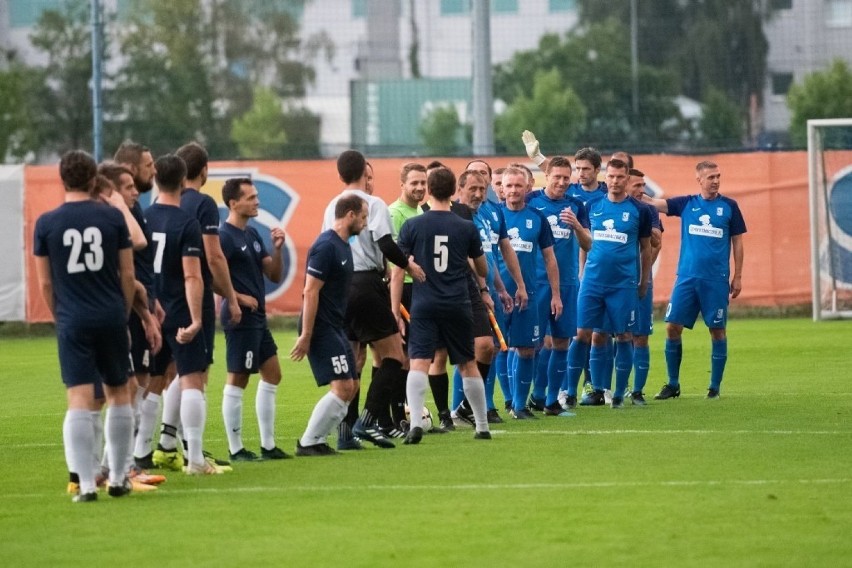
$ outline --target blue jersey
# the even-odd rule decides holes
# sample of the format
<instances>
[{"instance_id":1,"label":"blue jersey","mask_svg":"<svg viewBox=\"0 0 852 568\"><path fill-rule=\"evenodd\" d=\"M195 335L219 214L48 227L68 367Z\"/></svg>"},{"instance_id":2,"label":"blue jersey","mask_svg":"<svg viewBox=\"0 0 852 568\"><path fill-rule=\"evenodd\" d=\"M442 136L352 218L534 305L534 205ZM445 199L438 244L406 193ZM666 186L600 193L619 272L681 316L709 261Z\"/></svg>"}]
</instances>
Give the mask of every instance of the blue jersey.
<instances>
[{"instance_id":1,"label":"blue jersey","mask_svg":"<svg viewBox=\"0 0 852 568\"><path fill-rule=\"evenodd\" d=\"M343 325L350 285L354 268L352 249L348 243L342 240L334 230L329 230L322 232L309 250L306 267L306 274L325 282L320 290L314 329L319 325L326 326L336 329L342 329Z\"/></svg>"},{"instance_id":2,"label":"blue jersey","mask_svg":"<svg viewBox=\"0 0 852 568\"><path fill-rule=\"evenodd\" d=\"M576 285L578 276L579 252L579 245L572 227L560 220L560 213L565 209L571 209L577 217L583 227L588 228L589 224L586 208L580 200L566 195L560 199L552 199L543 191L534 193L527 206L540 212L547 218L554 240L554 252L559 269L559 275L560 285ZM537 268L537 279L539 284L548 282L545 265L542 259Z\"/></svg>"},{"instance_id":3,"label":"blue jersey","mask_svg":"<svg viewBox=\"0 0 852 568\"><path fill-rule=\"evenodd\" d=\"M486 200L480 205L479 212L483 219L488 221L491 233L492 255L491 263L489 266L489 275L492 282L494 273L498 272L502 273L504 264L503 261L502 252L499 247L499 241L508 238L502 205L494 201Z\"/></svg>"},{"instance_id":4,"label":"blue jersey","mask_svg":"<svg viewBox=\"0 0 852 568\"><path fill-rule=\"evenodd\" d=\"M132 215L141 228L148 244L141 250L134 251L134 263L135 277L145 288L150 300L153 296L153 260L154 248L151 238L151 233L147 225L142 207L138 202L130 209Z\"/></svg>"},{"instance_id":5,"label":"blue jersey","mask_svg":"<svg viewBox=\"0 0 852 568\"><path fill-rule=\"evenodd\" d=\"M416 263L421 266L426 275L426 282L413 282L411 317L430 317L435 314L455 314L462 306L470 306L469 278L471 273L467 258L477 258L483 254L480 235L472 222L461 218L453 212L428 210L422 215L408 220L403 224L399 237L399 246L406 255L413 255Z\"/></svg>"},{"instance_id":6,"label":"blue jersey","mask_svg":"<svg viewBox=\"0 0 852 568\"><path fill-rule=\"evenodd\" d=\"M651 236L651 216L647 207L632 197L628 197L617 204L607 199L594 201L590 206L588 212L592 237L592 247L588 254L583 277L585 281L603 286L618 288L638 287L640 270L640 247L639 240Z\"/></svg>"},{"instance_id":7,"label":"blue jersey","mask_svg":"<svg viewBox=\"0 0 852 568\"><path fill-rule=\"evenodd\" d=\"M62 328L71 325L85 327L113 326L126 320L126 306L119 275L119 251L131 247L128 229L121 213L116 209L102 203L87 200L66 203L40 216L36 223L34 233L34 255L49 258L54 298L54 311L57 328Z\"/></svg>"},{"instance_id":8,"label":"blue jersey","mask_svg":"<svg viewBox=\"0 0 852 568\"><path fill-rule=\"evenodd\" d=\"M542 249L552 247L554 243L552 233L549 228L549 223L542 213L527 206L519 211L513 211L504 205L502 210L507 230L509 241L518 258L520 269L528 295L533 297L536 287L536 271ZM501 275L509 295L513 297L518 287L504 265Z\"/></svg>"},{"instance_id":9,"label":"blue jersey","mask_svg":"<svg viewBox=\"0 0 852 568\"><path fill-rule=\"evenodd\" d=\"M199 258L203 267L203 246L200 228L197 221L181 208L155 203L145 211L147 223L152 233L152 239L154 246L154 283L155 295L165 312L163 327L172 329L190 325L192 321L185 289L185 275L183 269L183 257Z\"/></svg>"},{"instance_id":10,"label":"blue jersey","mask_svg":"<svg viewBox=\"0 0 852 568\"><path fill-rule=\"evenodd\" d=\"M230 321L228 298L224 299L220 314L222 324L225 329L238 328L262 328L266 325L265 302L265 288L263 268L263 259L269 255L260 236L255 229L248 225L244 230L226 222L221 225L219 232L220 243L229 268L232 284L236 292L250 296L257 300L256 310L241 306L242 316L239 324L233 326Z\"/></svg>"},{"instance_id":11,"label":"blue jersey","mask_svg":"<svg viewBox=\"0 0 852 568\"><path fill-rule=\"evenodd\" d=\"M218 206L212 198L192 188L185 188L181 195L181 203L180 208L189 214L198 221L202 235L218 236L220 221ZM202 247L202 275L204 287L203 309L208 310L213 310L212 274Z\"/></svg>"},{"instance_id":12,"label":"blue jersey","mask_svg":"<svg viewBox=\"0 0 852 568\"><path fill-rule=\"evenodd\" d=\"M678 276L691 277L711 280L728 281L730 274L731 237L746 233L745 223L737 203L732 199L719 195L714 200L706 200L700 194L666 199L668 216L681 216L681 247L677 272Z\"/></svg>"},{"instance_id":13,"label":"blue jersey","mask_svg":"<svg viewBox=\"0 0 852 568\"><path fill-rule=\"evenodd\" d=\"M606 198L608 189L604 182L599 182L597 189L590 191L586 191L580 183L573 183L569 185L566 191L566 195L577 199L584 203L588 211L590 204L600 199Z\"/></svg>"}]
</instances>

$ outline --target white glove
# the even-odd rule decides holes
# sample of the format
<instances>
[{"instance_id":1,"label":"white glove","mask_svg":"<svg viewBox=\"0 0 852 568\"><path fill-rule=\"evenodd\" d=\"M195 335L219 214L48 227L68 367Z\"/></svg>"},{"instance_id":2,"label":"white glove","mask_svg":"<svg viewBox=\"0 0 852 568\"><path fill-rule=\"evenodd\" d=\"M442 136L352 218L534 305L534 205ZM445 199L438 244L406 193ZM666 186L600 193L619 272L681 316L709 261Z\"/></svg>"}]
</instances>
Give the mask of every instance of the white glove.
<instances>
[{"instance_id":1,"label":"white glove","mask_svg":"<svg viewBox=\"0 0 852 568\"><path fill-rule=\"evenodd\" d=\"M533 133L528 130L523 130L522 137L528 157L536 163L536 165L541 165L547 158L541 153L539 142Z\"/></svg>"}]
</instances>

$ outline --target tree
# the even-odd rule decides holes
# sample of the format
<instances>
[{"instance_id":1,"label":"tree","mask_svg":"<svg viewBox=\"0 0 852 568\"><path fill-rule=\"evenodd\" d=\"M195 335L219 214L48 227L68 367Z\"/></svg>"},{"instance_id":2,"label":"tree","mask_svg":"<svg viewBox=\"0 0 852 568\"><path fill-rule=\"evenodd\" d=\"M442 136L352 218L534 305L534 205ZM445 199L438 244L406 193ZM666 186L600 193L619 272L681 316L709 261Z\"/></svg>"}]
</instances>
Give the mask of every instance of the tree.
<instances>
[{"instance_id":1,"label":"tree","mask_svg":"<svg viewBox=\"0 0 852 568\"><path fill-rule=\"evenodd\" d=\"M739 107L728 99L722 91L715 89L711 89L707 92L702 109L702 116L699 122L699 142L703 147L712 148L729 148L741 146L744 133L744 117Z\"/></svg>"},{"instance_id":2,"label":"tree","mask_svg":"<svg viewBox=\"0 0 852 568\"><path fill-rule=\"evenodd\" d=\"M813 73L805 77L803 82L794 84L789 91L787 97L787 104L792 113L790 129L791 138L794 144L801 146L807 145L807 120L819 118L852 118L852 72L845 61L837 58L827 70Z\"/></svg>"},{"instance_id":3,"label":"tree","mask_svg":"<svg viewBox=\"0 0 852 568\"><path fill-rule=\"evenodd\" d=\"M254 94L254 102L252 108L244 114L234 120L232 126L231 137L237 146L240 157L261 159L280 158L283 153L283 147L288 139L284 126L284 113L282 109L282 101L269 88L257 88Z\"/></svg>"},{"instance_id":4,"label":"tree","mask_svg":"<svg viewBox=\"0 0 852 568\"><path fill-rule=\"evenodd\" d=\"M576 93L569 87L562 87L559 72L554 69L546 72L539 72L534 79L532 97L521 95L497 118L495 123L497 148L499 152L516 152L521 147L520 136L525 129L533 130L543 147L556 151L573 148L579 143L581 136L586 130L587 109Z\"/></svg>"},{"instance_id":5,"label":"tree","mask_svg":"<svg viewBox=\"0 0 852 568\"><path fill-rule=\"evenodd\" d=\"M458 153L462 144L460 140L464 138L464 130L455 106L451 105L437 106L425 115L419 127L419 135L428 153L435 155L449 156Z\"/></svg>"},{"instance_id":6,"label":"tree","mask_svg":"<svg viewBox=\"0 0 852 568\"><path fill-rule=\"evenodd\" d=\"M42 138L35 102L47 94L43 75L40 71L25 67L17 63L12 63L6 70L0 70L0 164L8 159L21 160L31 153L36 152L40 149Z\"/></svg>"}]
</instances>

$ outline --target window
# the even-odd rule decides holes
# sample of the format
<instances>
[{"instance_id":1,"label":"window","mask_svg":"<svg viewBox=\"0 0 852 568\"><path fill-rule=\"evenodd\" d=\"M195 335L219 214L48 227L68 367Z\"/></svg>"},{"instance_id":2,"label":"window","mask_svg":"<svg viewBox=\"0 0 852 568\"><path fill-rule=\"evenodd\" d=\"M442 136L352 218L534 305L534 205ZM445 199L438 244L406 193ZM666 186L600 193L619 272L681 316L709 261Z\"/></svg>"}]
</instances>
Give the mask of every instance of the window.
<instances>
[{"instance_id":1,"label":"window","mask_svg":"<svg viewBox=\"0 0 852 568\"><path fill-rule=\"evenodd\" d=\"M31 27L36 25L42 13L47 10L63 11L64 0L11 0L8 2L9 20L11 28Z\"/></svg>"},{"instance_id":2,"label":"window","mask_svg":"<svg viewBox=\"0 0 852 568\"><path fill-rule=\"evenodd\" d=\"M352 0L352 18L362 18L366 16L367 9L366 4L367 0Z\"/></svg>"},{"instance_id":3,"label":"window","mask_svg":"<svg viewBox=\"0 0 852 568\"><path fill-rule=\"evenodd\" d=\"M852 26L852 0L826 0L826 27L848 27Z\"/></svg>"},{"instance_id":4,"label":"window","mask_svg":"<svg viewBox=\"0 0 852 568\"><path fill-rule=\"evenodd\" d=\"M549 0L549 12L553 13L564 12L570 12L576 10L576 0Z\"/></svg>"},{"instance_id":5,"label":"window","mask_svg":"<svg viewBox=\"0 0 852 568\"><path fill-rule=\"evenodd\" d=\"M772 95L782 96L786 96L793 82L793 73L789 72L780 72L778 73L772 73L771 78Z\"/></svg>"},{"instance_id":6,"label":"window","mask_svg":"<svg viewBox=\"0 0 852 568\"><path fill-rule=\"evenodd\" d=\"M492 7L493 13L501 14L516 13L518 12L518 0L493 0L491 5Z\"/></svg>"},{"instance_id":7,"label":"window","mask_svg":"<svg viewBox=\"0 0 852 568\"><path fill-rule=\"evenodd\" d=\"M470 13L470 0L441 0L440 6L441 14L442 16L455 15L462 15Z\"/></svg>"}]
</instances>

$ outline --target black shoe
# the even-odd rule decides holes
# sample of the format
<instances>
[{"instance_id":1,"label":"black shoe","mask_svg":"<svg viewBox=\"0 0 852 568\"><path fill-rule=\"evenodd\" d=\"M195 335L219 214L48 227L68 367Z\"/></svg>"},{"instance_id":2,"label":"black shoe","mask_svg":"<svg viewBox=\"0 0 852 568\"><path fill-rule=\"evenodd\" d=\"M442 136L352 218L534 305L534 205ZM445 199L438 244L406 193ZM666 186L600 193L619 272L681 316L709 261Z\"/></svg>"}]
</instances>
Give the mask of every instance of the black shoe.
<instances>
[{"instance_id":1,"label":"black shoe","mask_svg":"<svg viewBox=\"0 0 852 568\"><path fill-rule=\"evenodd\" d=\"M575 395L567 395L565 399L565 405L568 409L572 409L576 408L578 402L577 400L577 396Z\"/></svg>"},{"instance_id":2,"label":"black shoe","mask_svg":"<svg viewBox=\"0 0 852 568\"><path fill-rule=\"evenodd\" d=\"M475 426L474 414L472 410L466 406L465 402L462 402L456 409L456 417L461 421L471 426Z\"/></svg>"},{"instance_id":3,"label":"black shoe","mask_svg":"<svg viewBox=\"0 0 852 568\"><path fill-rule=\"evenodd\" d=\"M527 402L527 408L531 411L543 412L545 409L545 402L534 398L531 395Z\"/></svg>"},{"instance_id":4,"label":"black shoe","mask_svg":"<svg viewBox=\"0 0 852 568\"><path fill-rule=\"evenodd\" d=\"M395 448L395 446L381 431L376 424L365 425L359 417L352 429L352 433L361 440L370 442L379 447L387 449Z\"/></svg>"},{"instance_id":5,"label":"black shoe","mask_svg":"<svg viewBox=\"0 0 852 568\"><path fill-rule=\"evenodd\" d=\"M98 497L97 492L92 492L88 493L80 493L76 495L72 498L72 502L77 503L98 501L97 500Z\"/></svg>"},{"instance_id":6,"label":"black shoe","mask_svg":"<svg viewBox=\"0 0 852 568\"><path fill-rule=\"evenodd\" d=\"M108 490L108 495L111 497L121 497L130 494L132 491L132 486L131 481L126 477L120 485L109 485Z\"/></svg>"},{"instance_id":7,"label":"black shoe","mask_svg":"<svg viewBox=\"0 0 852 568\"><path fill-rule=\"evenodd\" d=\"M230 460L236 462L249 462L260 461L260 459L255 453L250 451L245 448L242 448L235 453L229 455Z\"/></svg>"},{"instance_id":8,"label":"black shoe","mask_svg":"<svg viewBox=\"0 0 852 568\"><path fill-rule=\"evenodd\" d=\"M149 454L141 458L140 458L134 456L134 462L138 468L147 470L150 469L156 469L157 467L153 461L153 452L150 452Z\"/></svg>"},{"instance_id":9,"label":"black shoe","mask_svg":"<svg viewBox=\"0 0 852 568\"><path fill-rule=\"evenodd\" d=\"M716 400L720 398L720 395L719 390L710 388L707 393L706 397L705 398L709 400Z\"/></svg>"},{"instance_id":10,"label":"black shoe","mask_svg":"<svg viewBox=\"0 0 852 568\"><path fill-rule=\"evenodd\" d=\"M412 427L407 434L403 443L406 445L414 445L419 444L422 439L423 433L422 428L418 427Z\"/></svg>"},{"instance_id":11,"label":"black shoe","mask_svg":"<svg viewBox=\"0 0 852 568\"><path fill-rule=\"evenodd\" d=\"M210 452L202 450L202 453L205 460L212 461L214 465L219 466L230 466L230 461L222 459L215 458Z\"/></svg>"},{"instance_id":12,"label":"black shoe","mask_svg":"<svg viewBox=\"0 0 852 568\"><path fill-rule=\"evenodd\" d=\"M276 446L268 450L261 447L261 459L268 460L273 460L288 459L293 457L289 454L288 454Z\"/></svg>"},{"instance_id":13,"label":"black shoe","mask_svg":"<svg viewBox=\"0 0 852 568\"><path fill-rule=\"evenodd\" d=\"M585 394L580 402L580 406L602 406L606 404L603 390L593 390L591 393Z\"/></svg>"},{"instance_id":14,"label":"black shoe","mask_svg":"<svg viewBox=\"0 0 852 568\"><path fill-rule=\"evenodd\" d=\"M564 417L568 417L575 416L574 413L564 409L558 402L554 402L554 403L544 408L544 415L547 416Z\"/></svg>"},{"instance_id":15,"label":"black shoe","mask_svg":"<svg viewBox=\"0 0 852 568\"><path fill-rule=\"evenodd\" d=\"M519 411L513 411L515 410L510 411L510 415L511 415L513 419L519 420L538 419L528 408L524 408Z\"/></svg>"},{"instance_id":16,"label":"black shoe","mask_svg":"<svg viewBox=\"0 0 852 568\"><path fill-rule=\"evenodd\" d=\"M404 438L407 433L407 428L403 428L401 424L399 427L393 426L388 428L380 427L380 431L388 438Z\"/></svg>"},{"instance_id":17,"label":"black shoe","mask_svg":"<svg viewBox=\"0 0 852 568\"><path fill-rule=\"evenodd\" d=\"M614 397L612 398L611 407L613 409L623 409L624 407L624 401L623 397Z\"/></svg>"},{"instance_id":18,"label":"black shoe","mask_svg":"<svg viewBox=\"0 0 852 568\"><path fill-rule=\"evenodd\" d=\"M490 424L499 424L504 422L502 418L499 415L497 409L491 409L487 411L487 422Z\"/></svg>"},{"instance_id":19,"label":"black shoe","mask_svg":"<svg viewBox=\"0 0 852 568\"><path fill-rule=\"evenodd\" d=\"M638 391L632 393L631 395L632 405L645 406L647 403L644 397L644 393Z\"/></svg>"},{"instance_id":20,"label":"black shoe","mask_svg":"<svg viewBox=\"0 0 852 568\"><path fill-rule=\"evenodd\" d=\"M509 400L504 403L504 408L507 413L512 411L513 407L513 403L512 400Z\"/></svg>"},{"instance_id":21,"label":"black shoe","mask_svg":"<svg viewBox=\"0 0 852 568\"><path fill-rule=\"evenodd\" d=\"M352 438L344 439L338 438L337 445L337 451L361 450L365 449L358 439L354 437L350 437Z\"/></svg>"},{"instance_id":22,"label":"black shoe","mask_svg":"<svg viewBox=\"0 0 852 568\"><path fill-rule=\"evenodd\" d=\"M474 439L490 440L492 437L490 431L477 431L474 436Z\"/></svg>"},{"instance_id":23,"label":"black shoe","mask_svg":"<svg viewBox=\"0 0 852 568\"><path fill-rule=\"evenodd\" d=\"M680 390L679 386L673 387L668 384L666 384L661 390L654 398L657 400L664 400L672 398L678 398L680 395Z\"/></svg>"},{"instance_id":24,"label":"black shoe","mask_svg":"<svg viewBox=\"0 0 852 568\"><path fill-rule=\"evenodd\" d=\"M446 432L454 431L456 429L452 419L451 414L449 410L445 410L438 413L439 420L439 428Z\"/></svg>"},{"instance_id":25,"label":"black shoe","mask_svg":"<svg viewBox=\"0 0 852 568\"><path fill-rule=\"evenodd\" d=\"M314 444L315 445L302 446L299 439L297 441L295 455L300 457L321 456L328 456L335 455L338 453L326 443Z\"/></svg>"}]
</instances>

